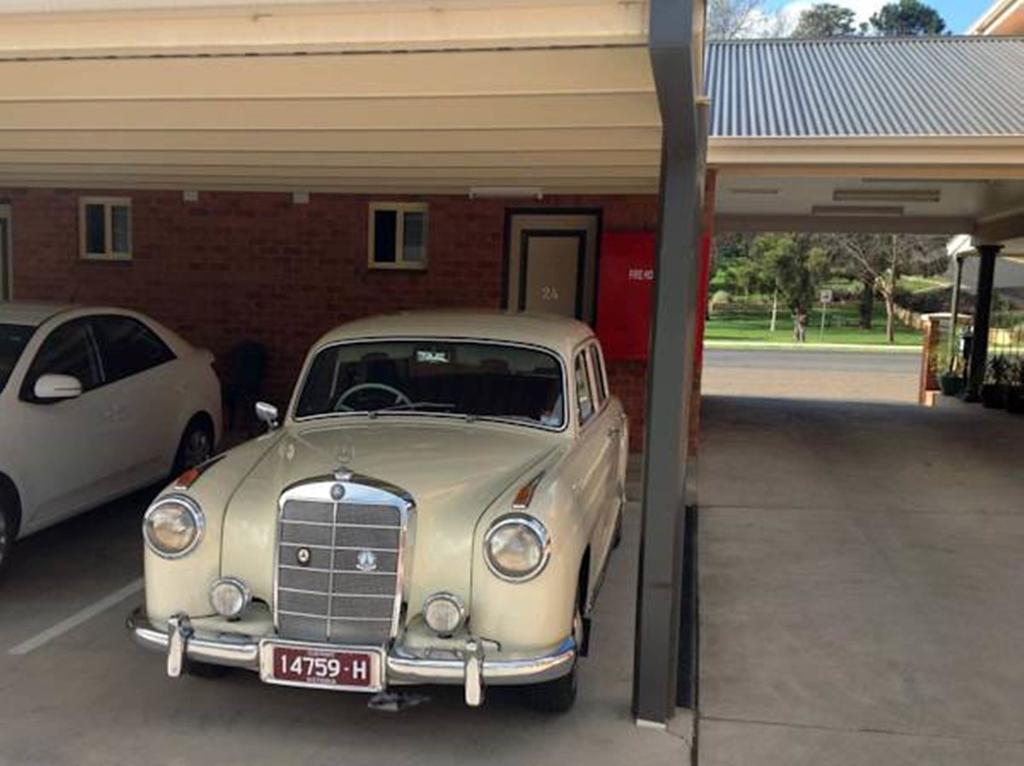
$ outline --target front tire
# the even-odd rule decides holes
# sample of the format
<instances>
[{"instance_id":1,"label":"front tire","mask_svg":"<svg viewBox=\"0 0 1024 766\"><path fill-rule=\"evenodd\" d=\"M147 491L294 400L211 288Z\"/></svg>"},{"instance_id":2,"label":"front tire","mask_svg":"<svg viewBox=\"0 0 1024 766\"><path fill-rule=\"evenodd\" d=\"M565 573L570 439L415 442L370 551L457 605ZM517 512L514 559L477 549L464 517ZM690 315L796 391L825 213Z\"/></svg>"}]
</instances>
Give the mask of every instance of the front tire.
<instances>
[{"instance_id":1,"label":"front tire","mask_svg":"<svg viewBox=\"0 0 1024 766\"><path fill-rule=\"evenodd\" d=\"M9 569L17 532L15 514L9 499L0 491L0 578Z\"/></svg>"},{"instance_id":2,"label":"front tire","mask_svg":"<svg viewBox=\"0 0 1024 766\"><path fill-rule=\"evenodd\" d=\"M189 422L179 444L172 470L172 478L178 477L182 473L203 463L213 455L213 431L209 424L201 417L195 417Z\"/></svg>"},{"instance_id":3,"label":"front tire","mask_svg":"<svg viewBox=\"0 0 1024 766\"><path fill-rule=\"evenodd\" d=\"M579 653L573 664L571 671L566 675L552 681L534 685L526 688L527 702L530 707L541 712L558 714L568 712L573 706L577 698L578 686L578 663ZM573 625L573 631L577 646L577 653L582 645L583 635L583 622L577 597Z\"/></svg>"}]
</instances>

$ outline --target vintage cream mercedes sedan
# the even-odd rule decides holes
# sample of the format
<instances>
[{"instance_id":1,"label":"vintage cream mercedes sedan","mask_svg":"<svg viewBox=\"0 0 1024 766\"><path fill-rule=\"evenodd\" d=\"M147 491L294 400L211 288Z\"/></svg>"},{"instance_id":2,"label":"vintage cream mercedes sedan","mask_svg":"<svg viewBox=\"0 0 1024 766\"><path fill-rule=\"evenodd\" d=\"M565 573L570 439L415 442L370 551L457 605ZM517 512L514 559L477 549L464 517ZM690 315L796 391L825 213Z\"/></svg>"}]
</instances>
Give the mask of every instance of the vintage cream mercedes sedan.
<instances>
[{"instance_id":1,"label":"vintage cream mercedes sedan","mask_svg":"<svg viewBox=\"0 0 1024 766\"><path fill-rule=\"evenodd\" d=\"M467 705L480 705L486 685L524 685L537 708L567 710L575 700L577 659L586 653L589 619L606 564L620 532L628 438L623 406L609 393L600 345L588 326L561 317L521 314L422 312L371 318L344 325L320 339L309 354L284 419L268 404L256 406L271 431L185 474L155 499L144 517L146 604L128 619L136 642L166 655L167 675L209 674L214 665L256 670L267 683L402 696L395 687L419 684L462 684Z\"/></svg>"}]
</instances>

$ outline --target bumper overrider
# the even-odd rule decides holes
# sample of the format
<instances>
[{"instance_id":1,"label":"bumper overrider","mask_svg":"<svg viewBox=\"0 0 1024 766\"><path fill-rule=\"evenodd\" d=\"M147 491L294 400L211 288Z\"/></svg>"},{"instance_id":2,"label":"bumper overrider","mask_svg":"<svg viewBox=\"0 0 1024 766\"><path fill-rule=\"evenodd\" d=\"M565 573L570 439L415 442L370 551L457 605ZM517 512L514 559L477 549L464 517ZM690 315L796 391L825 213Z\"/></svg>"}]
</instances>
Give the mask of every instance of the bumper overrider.
<instances>
[{"instance_id":1,"label":"bumper overrider","mask_svg":"<svg viewBox=\"0 0 1024 766\"><path fill-rule=\"evenodd\" d=\"M577 649L575 640L570 636L551 652L539 657L508 659L487 658L487 641L469 637L460 651L444 652L444 656L425 656L408 652L396 644L383 655L381 687L422 684L459 685L464 686L466 703L472 707L482 704L485 685L529 685L554 680L569 673L576 659ZM127 628L134 642L148 650L165 654L167 662L167 675L180 677L186 660L261 672L261 644L276 639L230 633L212 632L195 629L187 615L177 615L170 618L164 627L152 624L143 607L139 607L127 619ZM323 648L323 644L308 645Z\"/></svg>"}]
</instances>

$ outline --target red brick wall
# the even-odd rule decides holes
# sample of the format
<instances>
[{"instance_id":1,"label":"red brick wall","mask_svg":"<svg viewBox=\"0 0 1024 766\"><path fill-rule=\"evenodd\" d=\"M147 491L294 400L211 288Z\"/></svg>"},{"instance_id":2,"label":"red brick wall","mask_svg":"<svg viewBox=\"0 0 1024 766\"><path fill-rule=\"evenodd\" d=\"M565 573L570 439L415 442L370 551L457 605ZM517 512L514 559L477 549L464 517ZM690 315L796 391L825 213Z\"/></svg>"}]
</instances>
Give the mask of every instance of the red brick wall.
<instances>
[{"instance_id":1,"label":"red brick wall","mask_svg":"<svg viewBox=\"0 0 1024 766\"><path fill-rule=\"evenodd\" d=\"M505 216L509 203L498 200L471 200L462 196L427 196L429 206L429 267L424 273L367 269L368 196L312 194L308 204L295 205L288 193L201 193L198 203L185 203L180 192L146 191L104 192L99 194L131 197L133 209L133 262L125 263L84 262L78 258L78 199L89 190L18 190L0 194L13 208L13 295L20 299L119 305L148 313L195 343L222 355L239 340L255 339L268 345L270 356L266 396L284 403L309 345L328 328L358 316L402 309L446 307L500 307L502 296ZM656 225L658 208L655 196L546 198L543 206L601 208L605 230L651 229ZM641 445L645 365L609 363L612 387L625 401L631 417L634 445Z\"/></svg>"}]
</instances>

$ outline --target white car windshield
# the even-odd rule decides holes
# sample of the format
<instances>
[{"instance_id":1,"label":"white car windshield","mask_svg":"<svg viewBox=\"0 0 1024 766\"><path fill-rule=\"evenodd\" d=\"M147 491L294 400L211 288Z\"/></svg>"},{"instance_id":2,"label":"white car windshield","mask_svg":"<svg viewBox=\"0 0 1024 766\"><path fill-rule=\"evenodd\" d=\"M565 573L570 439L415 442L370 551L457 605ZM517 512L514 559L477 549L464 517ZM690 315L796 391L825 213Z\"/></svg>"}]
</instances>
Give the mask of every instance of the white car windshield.
<instances>
[{"instance_id":1,"label":"white car windshield","mask_svg":"<svg viewBox=\"0 0 1024 766\"><path fill-rule=\"evenodd\" d=\"M352 412L383 414L421 413L518 421L550 428L561 428L565 421L563 369L555 355L541 350L489 342L432 340L416 341L384 341L344 343L325 348L316 355L304 381L294 416L302 418Z\"/></svg>"},{"instance_id":2,"label":"white car windshield","mask_svg":"<svg viewBox=\"0 0 1024 766\"><path fill-rule=\"evenodd\" d=\"M25 346L33 333L34 328L29 326L10 324L0 324L0 392L2 392L10 375L18 361Z\"/></svg>"}]
</instances>

